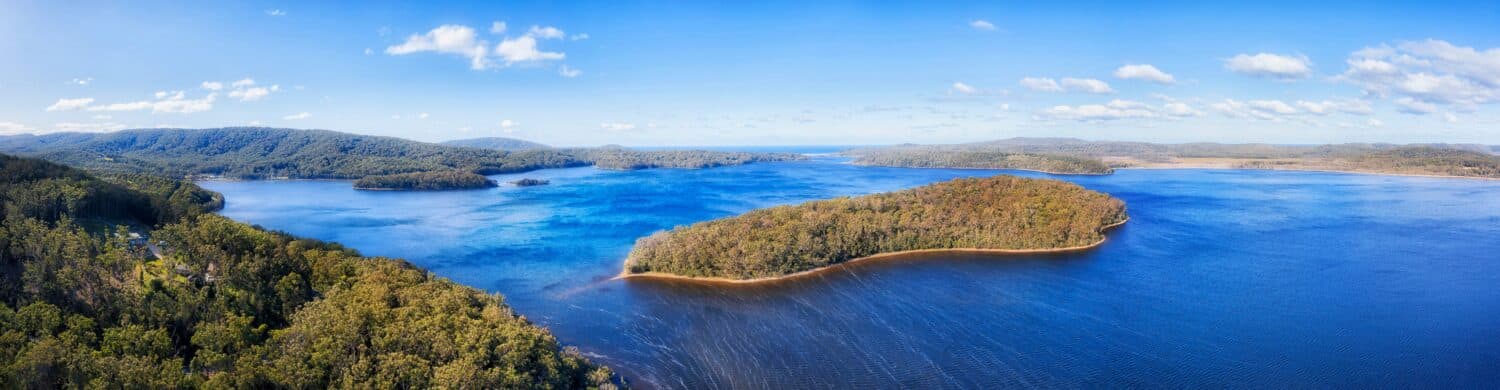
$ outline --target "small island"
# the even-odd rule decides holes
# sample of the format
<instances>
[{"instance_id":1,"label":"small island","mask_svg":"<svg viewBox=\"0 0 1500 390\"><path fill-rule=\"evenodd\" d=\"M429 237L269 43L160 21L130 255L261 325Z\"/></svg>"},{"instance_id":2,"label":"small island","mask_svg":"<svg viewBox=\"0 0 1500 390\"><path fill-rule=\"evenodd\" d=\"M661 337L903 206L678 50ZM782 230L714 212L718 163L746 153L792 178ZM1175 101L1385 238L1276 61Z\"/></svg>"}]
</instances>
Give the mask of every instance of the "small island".
<instances>
[{"instance_id":1,"label":"small island","mask_svg":"<svg viewBox=\"0 0 1500 390\"><path fill-rule=\"evenodd\" d=\"M845 197L756 210L741 215L679 227L639 239L628 258L621 277L655 277L734 282L753 282L778 279L853 261L921 251L1008 253L1058 252L1085 249L1103 242L1105 229L1121 224L1128 218L1123 201L1067 182L1045 179L1030 179L1004 175L987 178L959 179L901 191L856 197Z\"/></svg>"},{"instance_id":2,"label":"small island","mask_svg":"<svg viewBox=\"0 0 1500 390\"><path fill-rule=\"evenodd\" d=\"M445 171L427 171L385 175L367 176L354 181L354 188L358 190L423 190L427 191L472 189L496 187L498 183L486 177L475 173L455 170Z\"/></svg>"},{"instance_id":3,"label":"small island","mask_svg":"<svg viewBox=\"0 0 1500 390\"><path fill-rule=\"evenodd\" d=\"M521 187L525 187L545 185L550 184L550 180L527 178L509 182L516 186Z\"/></svg>"}]
</instances>

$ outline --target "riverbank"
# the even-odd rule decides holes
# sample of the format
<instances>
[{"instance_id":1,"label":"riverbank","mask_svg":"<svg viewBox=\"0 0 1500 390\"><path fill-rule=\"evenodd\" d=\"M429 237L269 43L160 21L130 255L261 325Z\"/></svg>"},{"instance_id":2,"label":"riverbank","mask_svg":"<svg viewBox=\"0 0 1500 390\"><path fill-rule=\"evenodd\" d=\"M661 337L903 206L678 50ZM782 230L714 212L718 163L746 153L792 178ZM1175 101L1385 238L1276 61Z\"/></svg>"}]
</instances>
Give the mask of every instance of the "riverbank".
<instances>
[{"instance_id":1,"label":"riverbank","mask_svg":"<svg viewBox=\"0 0 1500 390\"><path fill-rule=\"evenodd\" d=\"M920 249L881 253L854 259L817 268L779 276L748 279L735 279L720 277L696 277L657 272L629 273L631 259L627 258L622 268L622 272L611 280L645 279L652 280L672 280L711 284L749 285L777 282L806 277L828 272L857 263L898 258L948 254L953 255L1024 255L1069 253L1090 250L1107 242L1107 237L1103 237L1099 240L1090 244L1070 247L1056 248L1015 249L963 248L948 248ZM1127 215L1126 219L1100 228L1101 233L1123 225L1130 220Z\"/></svg>"}]
</instances>

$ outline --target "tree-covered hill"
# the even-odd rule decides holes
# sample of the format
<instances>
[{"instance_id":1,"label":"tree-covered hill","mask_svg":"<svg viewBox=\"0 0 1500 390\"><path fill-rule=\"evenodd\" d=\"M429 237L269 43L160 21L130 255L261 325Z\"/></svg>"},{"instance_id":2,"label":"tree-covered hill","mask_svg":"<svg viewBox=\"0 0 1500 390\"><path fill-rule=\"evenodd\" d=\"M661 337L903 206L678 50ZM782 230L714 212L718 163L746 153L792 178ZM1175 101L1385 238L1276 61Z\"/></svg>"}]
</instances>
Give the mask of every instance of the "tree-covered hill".
<instances>
[{"instance_id":1,"label":"tree-covered hill","mask_svg":"<svg viewBox=\"0 0 1500 390\"><path fill-rule=\"evenodd\" d=\"M1069 169L1099 173L1098 167L1198 167L1324 170L1376 173L1411 174L1499 178L1489 167L1500 166L1500 158L1488 146L1469 144L1415 144L1357 143L1317 145L1237 144L1205 143L1161 144L1140 142L1090 141L1068 138L1012 138L1000 140L951 145L905 145L852 149L843 153L856 158L856 163L874 165L910 167L1014 168L1077 174Z\"/></svg>"},{"instance_id":2,"label":"tree-covered hill","mask_svg":"<svg viewBox=\"0 0 1500 390\"><path fill-rule=\"evenodd\" d=\"M543 149L551 148L544 144L519 139L502 137L482 137L480 138L464 139L447 141L440 143L448 146L467 147L511 151L520 150Z\"/></svg>"},{"instance_id":3,"label":"tree-covered hill","mask_svg":"<svg viewBox=\"0 0 1500 390\"><path fill-rule=\"evenodd\" d=\"M589 363L577 351L562 348L552 335L511 311L500 297L442 279L397 259L366 258L338 245L269 232L207 213L220 205L219 197L190 183L138 176L99 179L73 169L38 160L0 156L0 335L0 388L612 388L610 370Z\"/></svg>"},{"instance_id":4,"label":"tree-covered hill","mask_svg":"<svg viewBox=\"0 0 1500 390\"><path fill-rule=\"evenodd\" d=\"M441 145L391 137L369 136L329 131L238 127L207 129L143 129L104 133L67 133L0 137L0 152L36 157L102 172L142 173L172 177L205 175L244 179L287 178L324 179L357 179L372 176L427 172L464 171L480 175L521 172L540 169L596 165L610 169L679 168L697 168L802 158L794 154L746 153L703 151L639 151L617 148L532 149L511 151ZM441 189L442 182L432 182L420 186L429 189Z\"/></svg>"},{"instance_id":5,"label":"tree-covered hill","mask_svg":"<svg viewBox=\"0 0 1500 390\"><path fill-rule=\"evenodd\" d=\"M1064 181L1000 176L977 179L961 179L900 191L856 197L845 197L756 210L738 216L677 227L638 240L627 261L626 275L657 273L691 277L725 278L739 280L776 277L819 268L877 254L912 250L963 249L1042 250L1086 246L1102 241L1104 228L1127 219L1123 201Z\"/></svg>"}]
</instances>

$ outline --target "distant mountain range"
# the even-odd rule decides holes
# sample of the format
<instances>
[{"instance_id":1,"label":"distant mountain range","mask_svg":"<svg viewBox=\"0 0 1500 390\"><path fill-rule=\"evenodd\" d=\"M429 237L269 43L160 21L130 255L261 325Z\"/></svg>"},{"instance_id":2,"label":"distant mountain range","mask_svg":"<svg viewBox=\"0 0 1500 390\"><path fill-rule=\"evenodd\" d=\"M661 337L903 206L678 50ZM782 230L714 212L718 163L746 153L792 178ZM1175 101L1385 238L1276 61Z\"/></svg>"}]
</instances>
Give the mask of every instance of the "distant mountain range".
<instances>
[{"instance_id":1,"label":"distant mountain range","mask_svg":"<svg viewBox=\"0 0 1500 390\"><path fill-rule=\"evenodd\" d=\"M512 151L550 148L550 146L543 144L519 139L502 137L484 137L478 138L454 140L442 142L442 145Z\"/></svg>"}]
</instances>

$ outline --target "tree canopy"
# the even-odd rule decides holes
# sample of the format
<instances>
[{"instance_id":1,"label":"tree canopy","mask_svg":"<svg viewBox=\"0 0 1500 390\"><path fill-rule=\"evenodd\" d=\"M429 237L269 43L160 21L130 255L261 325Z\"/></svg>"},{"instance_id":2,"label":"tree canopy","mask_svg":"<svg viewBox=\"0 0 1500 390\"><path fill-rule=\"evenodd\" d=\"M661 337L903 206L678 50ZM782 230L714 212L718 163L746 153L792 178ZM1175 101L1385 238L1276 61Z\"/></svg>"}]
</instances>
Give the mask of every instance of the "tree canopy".
<instances>
[{"instance_id":1,"label":"tree canopy","mask_svg":"<svg viewBox=\"0 0 1500 390\"><path fill-rule=\"evenodd\" d=\"M615 388L610 370L592 363L504 305L503 298L444 280L400 260L363 257L341 246L262 230L206 212L220 206L221 198L190 183L129 175L103 180L70 168L38 160L0 156L0 194L4 195L0 239L0 386L11 388L430 388Z\"/></svg>"},{"instance_id":2,"label":"tree canopy","mask_svg":"<svg viewBox=\"0 0 1500 390\"><path fill-rule=\"evenodd\" d=\"M1103 228L1126 219L1123 201L1070 183L1054 180L1022 178L1004 175L987 178L954 180L901 191L856 197L845 197L756 210L737 216L682 226L638 240L627 261L627 273L663 273L683 276L746 279L774 277L819 268L881 253L928 249L1054 249L1091 245L1103 239Z\"/></svg>"}]
</instances>

